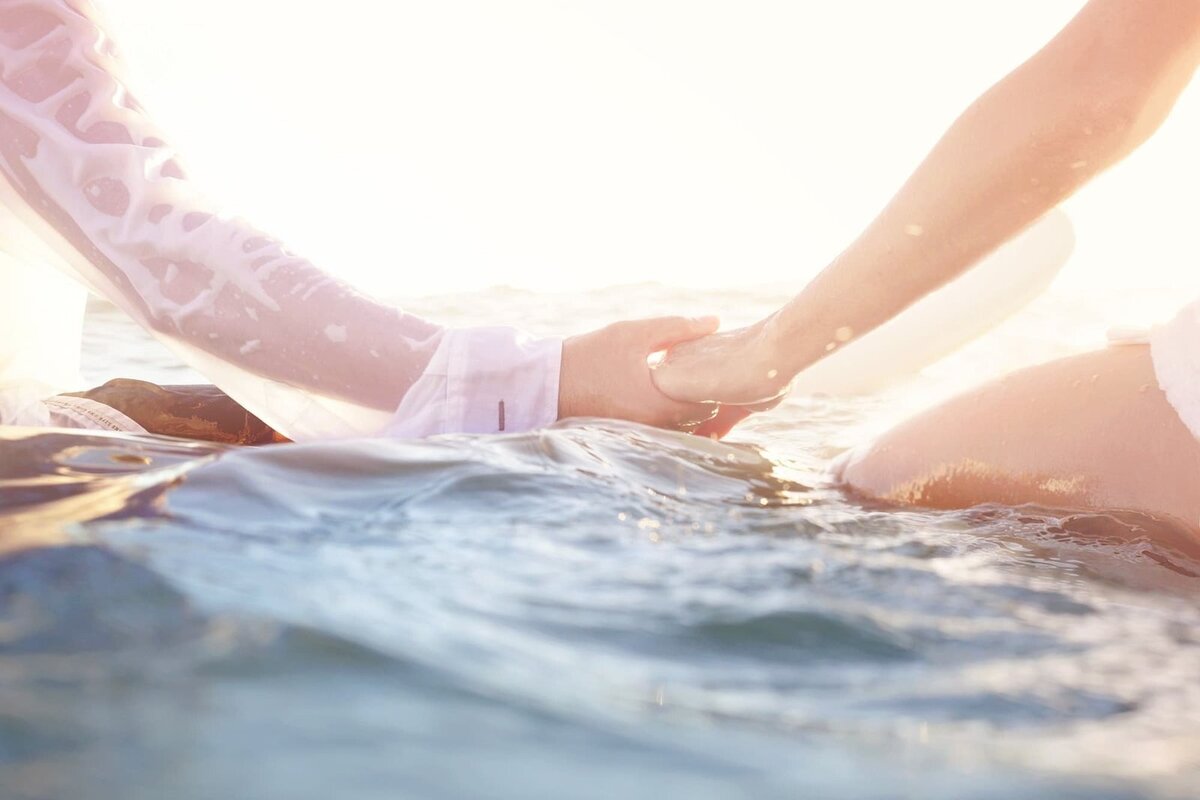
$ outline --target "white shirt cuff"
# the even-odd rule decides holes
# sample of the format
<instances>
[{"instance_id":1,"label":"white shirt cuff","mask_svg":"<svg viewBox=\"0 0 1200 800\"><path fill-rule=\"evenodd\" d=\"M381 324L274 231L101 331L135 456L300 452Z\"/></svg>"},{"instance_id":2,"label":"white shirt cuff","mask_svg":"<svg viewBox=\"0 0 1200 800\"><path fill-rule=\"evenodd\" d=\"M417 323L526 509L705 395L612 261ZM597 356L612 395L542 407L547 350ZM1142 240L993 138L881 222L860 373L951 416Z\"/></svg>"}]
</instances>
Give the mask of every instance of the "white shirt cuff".
<instances>
[{"instance_id":1,"label":"white shirt cuff","mask_svg":"<svg viewBox=\"0 0 1200 800\"><path fill-rule=\"evenodd\" d=\"M557 420L562 344L561 338L535 339L517 329L501 327L447 330L427 368L408 391L383 434L399 438L418 438L447 433L489 434L527 431L548 425Z\"/></svg>"}]
</instances>

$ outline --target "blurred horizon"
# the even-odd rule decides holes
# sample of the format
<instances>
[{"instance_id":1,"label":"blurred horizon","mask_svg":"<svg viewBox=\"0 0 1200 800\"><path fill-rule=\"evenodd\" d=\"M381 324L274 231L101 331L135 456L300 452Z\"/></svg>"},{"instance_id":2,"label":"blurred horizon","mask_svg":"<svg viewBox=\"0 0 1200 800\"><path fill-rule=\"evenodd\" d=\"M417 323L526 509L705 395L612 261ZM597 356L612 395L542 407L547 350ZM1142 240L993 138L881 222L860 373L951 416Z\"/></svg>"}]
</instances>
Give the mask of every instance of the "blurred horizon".
<instances>
[{"instance_id":1,"label":"blurred horizon","mask_svg":"<svg viewBox=\"0 0 1200 800\"><path fill-rule=\"evenodd\" d=\"M915 0L902 4L857 0L818 7L772 0L739 4L653 0L561 4L521 0L500 6L476 0L431 4L345 0L334 13L280 0L211 0L202 8L169 0L98 0L130 65L130 85L180 150L201 184L226 205L329 271L387 298L504 286L557 292L648 281L683 286L802 285L858 234L961 110L989 85L1040 47L1084 4L1081 0L1010 4ZM1057 288L1174 287L1184 298L1200 291L1200 245L1191 233L1195 204L1183 195L1200 127L1200 92L1192 87L1165 128L1143 150L1065 205L1077 225L1078 247Z\"/></svg>"}]
</instances>

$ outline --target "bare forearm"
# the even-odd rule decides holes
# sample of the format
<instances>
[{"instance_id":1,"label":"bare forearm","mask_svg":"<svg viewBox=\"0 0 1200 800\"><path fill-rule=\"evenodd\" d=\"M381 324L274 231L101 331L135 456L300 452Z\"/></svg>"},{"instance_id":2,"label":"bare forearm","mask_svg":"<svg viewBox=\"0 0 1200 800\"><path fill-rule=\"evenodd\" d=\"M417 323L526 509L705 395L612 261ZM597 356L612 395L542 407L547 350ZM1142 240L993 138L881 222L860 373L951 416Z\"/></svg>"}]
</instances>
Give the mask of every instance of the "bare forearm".
<instances>
[{"instance_id":1,"label":"bare forearm","mask_svg":"<svg viewBox=\"0 0 1200 800\"><path fill-rule=\"evenodd\" d=\"M798 296L763 322L674 349L654 374L655 385L671 398L750 405L781 396L800 372L843 345L876 328L925 295L953 279L1139 145L1159 126L1200 62L1200 4L1194 0L1093 0L1050 44L982 96L954 124L883 211L851 245ZM724 430L738 418L726 416Z\"/></svg>"},{"instance_id":2,"label":"bare forearm","mask_svg":"<svg viewBox=\"0 0 1200 800\"><path fill-rule=\"evenodd\" d=\"M1129 10L1128 0L1096 0L1054 41L985 94L960 117L880 215L839 258L770 321L769 327L789 372L798 372L844 343L875 328L929 292L945 284L1087 183L1091 178L1128 155L1157 128L1195 69L1196 49L1179 25L1141 28L1141 48L1131 51L1118 17Z\"/></svg>"}]
</instances>

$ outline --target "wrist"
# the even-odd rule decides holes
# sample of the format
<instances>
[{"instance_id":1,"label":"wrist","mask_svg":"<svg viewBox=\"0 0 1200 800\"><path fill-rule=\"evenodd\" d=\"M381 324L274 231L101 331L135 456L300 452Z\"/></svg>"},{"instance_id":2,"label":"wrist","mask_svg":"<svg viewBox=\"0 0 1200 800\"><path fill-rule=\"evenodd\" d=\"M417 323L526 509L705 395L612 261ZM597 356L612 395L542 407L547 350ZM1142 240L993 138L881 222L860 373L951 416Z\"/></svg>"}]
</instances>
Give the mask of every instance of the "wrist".
<instances>
[{"instance_id":1,"label":"wrist","mask_svg":"<svg viewBox=\"0 0 1200 800\"><path fill-rule=\"evenodd\" d=\"M799 296L763 322L760 347L771 356L773 362L789 381L803 371L833 352L843 347L855 338L855 331L843 320L834 319L820 310L802 308Z\"/></svg>"},{"instance_id":2,"label":"wrist","mask_svg":"<svg viewBox=\"0 0 1200 800\"><path fill-rule=\"evenodd\" d=\"M757 347L779 371L782 379L788 382L816 359L807 356L806 340L812 336L813 332L810 327L804 325L799 314L793 307L793 303L789 303L762 322L758 335Z\"/></svg>"}]
</instances>

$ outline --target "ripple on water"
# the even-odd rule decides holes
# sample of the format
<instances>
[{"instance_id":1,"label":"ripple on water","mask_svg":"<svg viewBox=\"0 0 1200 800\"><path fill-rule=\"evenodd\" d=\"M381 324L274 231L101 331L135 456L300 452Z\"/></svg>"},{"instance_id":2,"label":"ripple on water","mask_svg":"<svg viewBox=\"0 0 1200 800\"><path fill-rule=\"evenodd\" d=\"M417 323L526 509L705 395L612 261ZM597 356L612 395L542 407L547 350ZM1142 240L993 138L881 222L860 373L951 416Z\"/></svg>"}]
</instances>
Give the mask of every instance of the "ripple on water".
<instances>
[{"instance_id":1,"label":"ripple on water","mask_svg":"<svg viewBox=\"0 0 1200 800\"><path fill-rule=\"evenodd\" d=\"M226 707L226 723L209 714L172 710L171 698L199 693L268 713L314 716L295 723L313 737L332 726L363 747L414 746L436 761L434 740L528 768L496 796L535 795L553 776L534 767L531 753L593 753L575 769L612 790L594 754L654 778L691 771L698 792L772 775L757 797L806 785L817 796L867 796L903 784L928 797L1169 795L1198 774L1195 719L1200 719L1200 623L1181 542L1158 545L1143 521L1090 519L1027 509L934 514L863 508L829 487L815 470L751 445L727 446L616 424L584 423L499 439L454 437L422 442L350 442L244 450L206 450L150 440L76 436L24 441L50 469L6 472L0 492L9 519L39 508L43 518L105 548L77 547L8 558L0 572L0 699L16 697L55 674L63 692L0 716L0 746L13 764L56 753L67 774L82 774L71 753L108 751L100 721L115 712L88 681L122 674L147 718L122 724L147 758L183 747L213 755L206 768L220 773L224 747L163 733L156 752L146 732L194 719L249 748L262 726ZM393 777L415 792L434 776L392 760ZM289 757L304 737L274 732ZM328 753L313 756L314 769L339 770ZM78 671L53 672L43 666L62 656ZM481 731L519 730L510 745ZM64 708L87 708L88 720L72 723Z\"/></svg>"}]
</instances>

